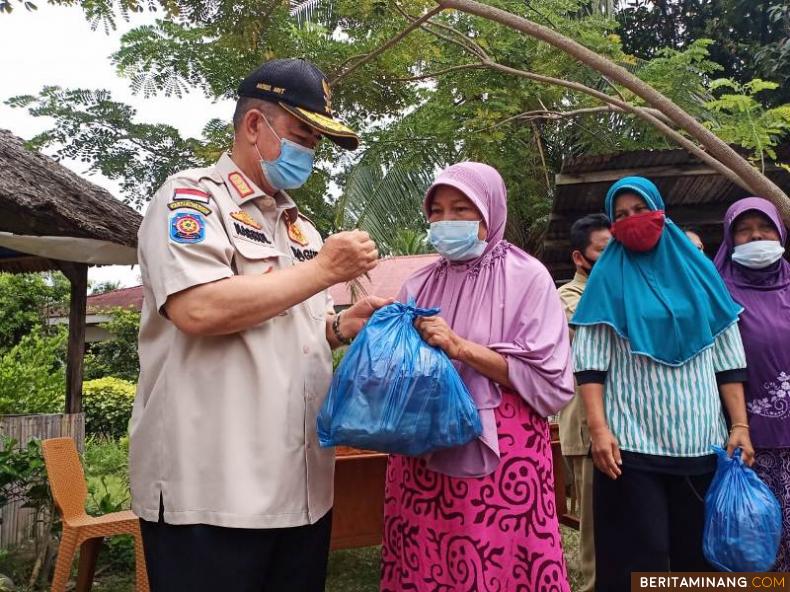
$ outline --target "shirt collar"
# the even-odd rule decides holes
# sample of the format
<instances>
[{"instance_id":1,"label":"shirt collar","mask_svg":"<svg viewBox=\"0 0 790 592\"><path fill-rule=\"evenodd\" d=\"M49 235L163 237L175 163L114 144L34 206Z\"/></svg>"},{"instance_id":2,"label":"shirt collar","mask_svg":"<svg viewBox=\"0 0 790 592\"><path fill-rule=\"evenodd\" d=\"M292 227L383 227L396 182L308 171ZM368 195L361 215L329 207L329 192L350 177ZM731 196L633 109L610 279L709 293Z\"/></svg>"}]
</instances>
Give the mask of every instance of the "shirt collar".
<instances>
[{"instance_id":1,"label":"shirt collar","mask_svg":"<svg viewBox=\"0 0 790 592\"><path fill-rule=\"evenodd\" d=\"M583 273L577 270L572 281L582 287L586 286L588 279L588 274Z\"/></svg>"},{"instance_id":2,"label":"shirt collar","mask_svg":"<svg viewBox=\"0 0 790 592\"><path fill-rule=\"evenodd\" d=\"M241 205L247 203L256 198L268 195L245 175L231 158L228 153L223 153L219 160L215 165L232 198L237 205Z\"/></svg>"},{"instance_id":3,"label":"shirt collar","mask_svg":"<svg viewBox=\"0 0 790 592\"><path fill-rule=\"evenodd\" d=\"M235 203L240 206L246 203L250 203L257 198L271 197L246 176L226 152L222 154L215 166ZM289 194L284 191L280 191L273 197L278 210L285 210L291 223L295 222L298 216L298 208Z\"/></svg>"}]
</instances>

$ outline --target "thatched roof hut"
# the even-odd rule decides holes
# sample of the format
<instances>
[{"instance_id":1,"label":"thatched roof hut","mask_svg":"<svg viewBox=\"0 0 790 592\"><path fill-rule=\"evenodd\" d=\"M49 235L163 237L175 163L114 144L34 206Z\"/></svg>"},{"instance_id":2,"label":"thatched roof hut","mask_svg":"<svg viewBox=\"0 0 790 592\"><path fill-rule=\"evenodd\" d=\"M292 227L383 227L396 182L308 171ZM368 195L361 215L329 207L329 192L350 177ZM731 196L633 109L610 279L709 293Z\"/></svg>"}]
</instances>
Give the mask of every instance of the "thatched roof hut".
<instances>
[{"instance_id":1,"label":"thatched roof hut","mask_svg":"<svg viewBox=\"0 0 790 592\"><path fill-rule=\"evenodd\" d=\"M15 273L56 269L63 271L72 283L71 295L67 373L66 413L81 412L82 375L87 289L87 270L89 265L136 264L136 233L143 218L136 211L114 198L110 193L75 174L47 156L28 150L21 139L0 128L0 271Z\"/></svg>"},{"instance_id":2,"label":"thatched roof hut","mask_svg":"<svg viewBox=\"0 0 790 592\"><path fill-rule=\"evenodd\" d=\"M132 264L136 262L136 234L142 219L139 213L116 199L106 190L82 178L45 155L26 149L22 140L5 130L0 129L0 249L0 271L24 272L59 268L51 259L91 264Z\"/></svg>"},{"instance_id":3,"label":"thatched roof hut","mask_svg":"<svg viewBox=\"0 0 790 592\"><path fill-rule=\"evenodd\" d=\"M609 186L623 176L638 175L649 178L656 183L666 202L668 216L681 226L690 225L699 229L708 255L714 255L722 239L722 222L725 211L734 202L749 195L745 190L728 180L684 150L644 150L606 155L586 156L566 160L556 178L556 191L542 258L557 283L571 280L575 271L570 256L569 230L574 221L586 214L603 211L604 199ZM774 164L768 164L764 173L790 196L790 172ZM786 148L780 151L780 161L787 162L790 151Z\"/></svg>"}]
</instances>

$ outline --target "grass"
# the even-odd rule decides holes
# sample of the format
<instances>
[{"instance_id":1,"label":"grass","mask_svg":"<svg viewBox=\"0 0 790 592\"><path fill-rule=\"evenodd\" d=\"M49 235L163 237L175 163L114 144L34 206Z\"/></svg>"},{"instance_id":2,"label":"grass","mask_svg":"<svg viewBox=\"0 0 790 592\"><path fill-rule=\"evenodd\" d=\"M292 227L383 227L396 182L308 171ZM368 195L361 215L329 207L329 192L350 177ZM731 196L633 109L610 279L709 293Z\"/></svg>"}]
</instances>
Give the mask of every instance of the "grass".
<instances>
[{"instance_id":1,"label":"grass","mask_svg":"<svg viewBox=\"0 0 790 592\"><path fill-rule=\"evenodd\" d=\"M86 445L84 461L86 477L89 489L88 511L94 515L129 508L129 498L127 461L128 455L128 440L89 439ZM326 592L378 592L380 547L373 547L335 551L330 554L326 588ZM130 592L134 589L133 574L133 547L131 539L121 540L116 536L101 552L93 590L104 592ZM579 532L561 526L563 541L571 590L579 590L581 586L581 576L579 568ZM2 552L0 556L0 573L8 573L17 584L19 592L27 592L20 584L25 582L32 567L32 559L22 552Z\"/></svg>"},{"instance_id":2,"label":"grass","mask_svg":"<svg viewBox=\"0 0 790 592\"><path fill-rule=\"evenodd\" d=\"M358 549L340 550L331 553L329 565L326 592L379 592L379 558L380 548L377 546ZM579 569L579 532L561 525L561 531L567 564L571 590L580 590L582 583L581 573Z\"/></svg>"},{"instance_id":3,"label":"grass","mask_svg":"<svg viewBox=\"0 0 790 592\"><path fill-rule=\"evenodd\" d=\"M376 546L356 549L338 550L330 553L326 592L378 592L379 574L379 558L380 548ZM127 567L121 571L115 569L110 558L114 554L105 548L100 556L99 570L94 583L94 590L105 592L132 592L134 588L133 571ZM565 527L561 527L568 568L571 590L579 590L581 585L581 576L578 564L579 532ZM25 580L20 575L30 572L26 565L22 570L18 562L9 557L11 565L0 560L0 569L6 568L11 576L18 575L17 584ZM15 570L8 569L14 564Z\"/></svg>"},{"instance_id":4,"label":"grass","mask_svg":"<svg viewBox=\"0 0 790 592\"><path fill-rule=\"evenodd\" d=\"M580 535L579 531L563 526L561 526L561 532L568 571L568 576L571 590L581 590L583 582L580 567Z\"/></svg>"},{"instance_id":5,"label":"grass","mask_svg":"<svg viewBox=\"0 0 790 592\"><path fill-rule=\"evenodd\" d=\"M326 592L377 592L379 588L379 569L380 547L376 546L356 549L338 550L331 553L329 563L327 579Z\"/></svg>"}]
</instances>

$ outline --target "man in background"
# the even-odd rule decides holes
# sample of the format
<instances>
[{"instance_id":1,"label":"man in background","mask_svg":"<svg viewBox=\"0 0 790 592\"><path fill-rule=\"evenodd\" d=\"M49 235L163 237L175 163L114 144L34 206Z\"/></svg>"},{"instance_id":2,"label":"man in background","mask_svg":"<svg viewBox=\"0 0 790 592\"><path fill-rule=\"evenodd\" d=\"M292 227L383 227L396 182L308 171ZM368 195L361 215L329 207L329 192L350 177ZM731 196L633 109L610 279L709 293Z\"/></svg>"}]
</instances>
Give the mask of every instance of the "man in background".
<instances>
[{"instance_id":1,"label":"man in background","mask_svg":"<svg viewBox=\"0 0 790 592\"><path fill-rule=\"evenodd\" d=\"M560 413L559 418L561 449L572 469L574 486L579 507L581 544L580 555L580 565L583 576L583 586L580 592L592 592L595 588L595 554L593 532L593 508L592 499L593 465L592 460L588 455L590 447L590 439L582 400L577 390L576 396ZM609 219L603 214L592 214L579 219L572 225L570 234L571 254L576 270L573 280L558 289L568 320L572 318L583 293L589 276L595 263L607 245L611 237ZM573 328L570 333L573 340Z\"/></svg>"}]
</instances>

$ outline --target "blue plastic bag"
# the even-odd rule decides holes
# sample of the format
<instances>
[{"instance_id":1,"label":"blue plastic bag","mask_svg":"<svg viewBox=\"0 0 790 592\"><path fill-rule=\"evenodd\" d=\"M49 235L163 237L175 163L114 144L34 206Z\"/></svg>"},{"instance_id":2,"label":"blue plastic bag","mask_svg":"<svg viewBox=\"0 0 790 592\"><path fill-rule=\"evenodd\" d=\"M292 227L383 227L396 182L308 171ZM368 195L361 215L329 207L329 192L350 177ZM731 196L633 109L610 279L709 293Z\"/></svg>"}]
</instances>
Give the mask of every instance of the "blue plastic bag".
<instances>
[{"instance_id":1,"label":"blue plastic bag","mask_svg":"<svg viewBox=\"0 0 790 592\"><path fill-rule=\"evenodd\" d=\"M342 445L391 453L415 456L439 449L462 445L479 436L482 430L478 411L466 387L447 355L441 350L426 343L413 325L416 316L434 316L439 309L419 309L411 299L408 304L394 303L377 310L349 348L335 374L330 389L317 420L319 442L322 447Z\"/></svg>"},{"instance_id":2,"label":"blue plastic bag","mask_svg":"<svg viewBox=\"0 0 790 592\"><path fill-rule=\"evenodd\" d=\"M736 448L731 459L725 450L715 445L714 450L718 456L716 473L705 498L705 526L703 538L703 548L706 559L716 568L721 571L750 572L762 572L770 570L774 565L780 541L782 526L781 508L773 493L754 471L743 463L740 448Z\"/></svg>"}]
</instances>

